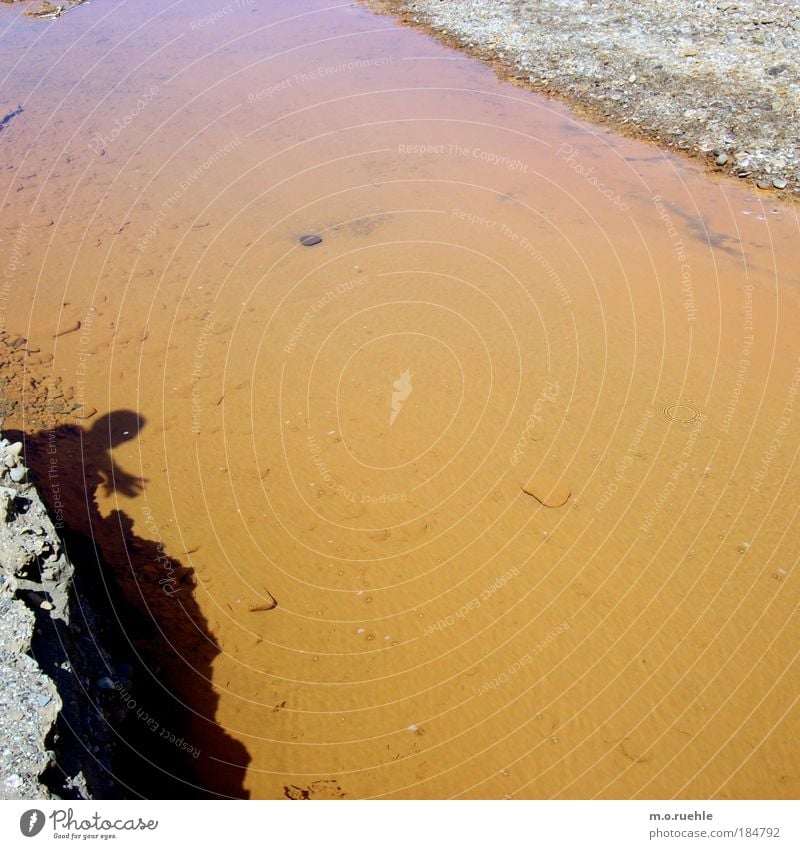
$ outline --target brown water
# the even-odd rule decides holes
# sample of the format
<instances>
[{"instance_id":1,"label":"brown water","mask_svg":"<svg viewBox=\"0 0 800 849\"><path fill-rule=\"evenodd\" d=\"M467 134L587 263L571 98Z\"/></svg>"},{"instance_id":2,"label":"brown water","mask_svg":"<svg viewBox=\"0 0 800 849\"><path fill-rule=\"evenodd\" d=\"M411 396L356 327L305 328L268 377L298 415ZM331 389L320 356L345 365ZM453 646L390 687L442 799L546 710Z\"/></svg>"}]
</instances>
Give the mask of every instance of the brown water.
<instances>
[{"instance_id":1,"label":"brown water","mask_svg":"<svg viewBox=\"0 0 800 849\"><path fill-rule=\"evenodd\" d=\"M717 183L690 164L576 120L564 107L498 81L485 67L351 3L112 3L96 0L51 24L24 19L18 8L0 7L2 114L24 107L1 130L5 327L38 348L28 366L72 386L76 402L97 408L80 444L60 454L65 521L94 536L131 600L164 631L140 645L160 658L156 675L196 713L183 738L200 751L197 780L212 792L261 798L292 796L525 798L798 797L800 786L798 730L798 433L800 426L800 256L796 210L732 182ZM11 423L27 430L42 479L45 437L30 420ZM298 236L321 233L323 244L302 248Z\"/></svg>"}]
</instances>

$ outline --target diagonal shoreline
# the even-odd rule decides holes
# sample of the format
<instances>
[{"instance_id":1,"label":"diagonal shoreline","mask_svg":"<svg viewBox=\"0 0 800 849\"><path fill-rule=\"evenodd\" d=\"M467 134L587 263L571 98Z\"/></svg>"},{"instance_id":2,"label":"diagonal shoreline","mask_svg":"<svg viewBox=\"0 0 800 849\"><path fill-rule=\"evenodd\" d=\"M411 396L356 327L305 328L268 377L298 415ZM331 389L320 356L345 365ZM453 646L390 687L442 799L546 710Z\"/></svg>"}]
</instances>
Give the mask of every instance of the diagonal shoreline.
<instances>
[{"instance_id":1,"label":"diagonal shoreline","mask_svg":"<svg viewBox=\"0 0 800 849\"><path fill-rule=\"evenodd\" d=\"M373 11L398 17L401 23L424 30L446 44L490 65L500 78L564 101L583 117L695 159L716 172L729 174L787 199L800 199L800 149L796 132L800 119L800 0L785 0L766 9L755 0L712 2L699 11L691 0L574 2L503 0L490 4L476 0L360 0Z\"/></svg>"}]
</instances>

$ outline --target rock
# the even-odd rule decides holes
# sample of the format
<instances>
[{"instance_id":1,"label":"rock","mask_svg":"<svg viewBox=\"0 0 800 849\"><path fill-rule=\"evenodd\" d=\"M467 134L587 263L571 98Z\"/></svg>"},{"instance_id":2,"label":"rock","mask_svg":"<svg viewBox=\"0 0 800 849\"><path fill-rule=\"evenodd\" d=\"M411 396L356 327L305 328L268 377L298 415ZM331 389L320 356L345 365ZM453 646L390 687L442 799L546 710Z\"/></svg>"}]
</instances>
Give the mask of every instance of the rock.
<instances>
[{"instance_id":1,"label":"rock","mask_svg":"<svg viewBox=\"0 0 800 849\"><path fill-rule=\"evenodd\" d=\"M716 165L720 166L724 166L728 161L728 156L724 153L720 153L715 160Z\"/></svg>"},{"instance_id":2,"label":"rock","mask_svg":"<svg viewBox=\"0 0 800 849\"><path fill-rule=\"evenodd\" d=\"M57 338L77 331L81 328L81 324L80 320L73 320L71 321L67 321L64 326L59 328L53 335L53 338Z\"/></svg>"},{"instance_id":3,"label":"rock","mask_svg":"<svg viewBox=\"0 0 800 849\"><path fill-rule=\"evenodd\" d=\"M777 189L781 190L786 188L788 184L787 180L780 178L775 178L772 182L772 186Z\"/></svg>"},{"instance_id":4,"label":"rock","mask_svg":"<svg viewBox=\"0 0 800 849\"><path fill-rule=\"evenodd\" d=\"M99 689L112 690L116 688L112 679L106 676L104 676L96 682Z\"/></svg>"},{"instance_id":5,"label":"rock","mask_svg":"<svg viewBox=\"0 0 800 849\"><path fill-rule=\"evenodd\" d=\"M82 420L86 420L96 415L97 411L95 407L80 404L72 411L71 415L75 418Z\"/></svg>"},{"instance_id":6,"label":"rock","mask_svg":"<svg viewBox=\"0 0 800 849\"><path fill-rule=\"evenodd\" d=\"M780 63L771 67L767 69L767 73L771 76L777 76L789 69L789 65L784 63Z\"/></svg>"},{"instance_id":7,"label":"rock","mask_svg":"<svg viewBox=\"0 0 800 849\"><path fill-rule=\"evenodd\" d=\"M299 242L304 246L313 246L318 244L322 242L322 238L316 234L305 234L300 237Z\"/></svg>"},{"instance_id":8,"label":"rock","mask_svg":"<svg viewBox=\"0 0 800 849\"><path fill-rule=\"evenodd\" d=\"M15 468L11 469L9 473L12 480L17 483L21 483L25 480L27 473L27 469L23 466L16 466Z\"/></svg>"}]
</instances>

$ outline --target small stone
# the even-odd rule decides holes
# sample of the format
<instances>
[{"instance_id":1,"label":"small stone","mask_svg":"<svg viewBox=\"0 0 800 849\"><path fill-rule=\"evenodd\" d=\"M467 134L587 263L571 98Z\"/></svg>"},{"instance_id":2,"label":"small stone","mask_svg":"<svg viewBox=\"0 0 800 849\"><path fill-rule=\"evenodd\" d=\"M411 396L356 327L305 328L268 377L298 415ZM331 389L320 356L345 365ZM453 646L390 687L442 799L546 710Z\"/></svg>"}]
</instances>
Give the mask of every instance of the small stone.
<instances>
[{"instance_id":1,"label":"small stone","mask_svg":"<svg viewBox=\"0 0 800 849\"><path fill-rule=\"evenodd\" d=\"M789 69L789 65L784 63L780 63L767 69L767 73L771 76L777 76Z\"/></svg>"},{"instance_id":2,"label":"small stone","mask_svg":"<svg viewBox=\"0 0 800 849\"><path fill-rule=\"evenodd\" d=\"M766 179L761 179L756 182L757 189L766 190L772 187L771 181Z\"/></svg>"},{"instance_id":3,"label":"small stone","mask_svg":"<svg viewBox=\"0 0 800 849\"><path fill-rule=\"evenodd\" d=\"M15 483L19 483L23 482L27 474L27 469L23 466L17 466L9 471L10 477Z\"/></svg>"},{"instance_id":4,"label":"small stone","mask_svg":"<svg viewBox=\"0 0 800 849\"><path fill-rule=\"evenodd\" d=\"M83 420L89 419L97 413L97 411L95 407L80 404L72 411L71 415L75 418Z\"/></svg>"},{"instance_id":5,"label":"small stone","mask_svg":"<svg viewBox=\"0 0 800 849\"><path fill-rule=\"evenodd\" d=\"M322 238L316 234L305 234L300 237L299 242L304 246L313 246L318 244L322 242Z\"/></svg>"},{"instance_id":6,"label":"small stone","mask_svg":"<svg viewBox=\"0 0 800 849\"><path fill-rule=\"evenodd\" d=\"M787 180L780 178L775 178L772 182L773 187L777 189L781 190L786 188L788 184Z\"/></svg>"},{"instance_id":7,"label":"small stone","mask_svg":"<svg viewBox=\"0 0 800 849\"><path fill-rule=\"evenodd\" d=\"M23 447L22 442L18 441L9 445L9 446L5 448L5 453L8 457L10 455L16 457L20 457Z\"/></svg>"},{"instance_id":8,"label":"small stone","mask_svg":"<svg viewBox=\"0 0 800 849\"><path fill-rule=\"evenodd\" d=\"M42 609L48 611L52 610L54 607L52 603L46 600L45 600L41 602L40 607Z\"/></svg>"},{"instance_id":9,"label":"small stone","mask_svg":"<svg viewBox=\"0 0 800 849\"><path fill-rule=\"evenodd\" d=\"M76 319L74 320L69 320L53 334L53 338L58 338L78 331L81 327L81 321Z\"/></svg>"},{"instance_id":10,"label":"small stone","mask_svg":"<svg viewBox=\"0 0 800 849\"><path fill-rule=\"evenodd\" d=\"M97 681L97 687L100 689L111 690L115 689L115 685L111 678L104 676Z\"/></svg>"},{"instance_id":11,"label":"small stone","mask_svg":"<svg viewBox=\"0 0 800 849\"><path fill-rule=\"evenodd\" d=\"M724 153L720 153L715 160L716 165L720 166L724 166L728 161L728 156Z\"/></svg>"}]
</instances>

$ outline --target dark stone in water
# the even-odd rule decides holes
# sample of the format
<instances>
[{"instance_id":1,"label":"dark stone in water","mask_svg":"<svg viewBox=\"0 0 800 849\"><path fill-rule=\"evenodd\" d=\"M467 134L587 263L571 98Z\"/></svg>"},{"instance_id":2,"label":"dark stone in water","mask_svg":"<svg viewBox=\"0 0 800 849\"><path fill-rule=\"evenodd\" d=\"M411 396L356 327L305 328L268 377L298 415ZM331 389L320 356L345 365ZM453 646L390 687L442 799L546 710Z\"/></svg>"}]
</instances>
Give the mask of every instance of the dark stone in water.
<instances>
[{"instance_id":1,"label":"dark stone in water","mask_svg":"<svg viewBox=\"0 0 800 849\"><path fill-rule=\"evenodd\" d=\"M302 245L307 246L313 246L318 244L322 242L322 238L318 235L314 234L307 234L301 236L299 240Z\"/></svg>"}]
</instances>

